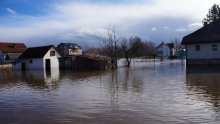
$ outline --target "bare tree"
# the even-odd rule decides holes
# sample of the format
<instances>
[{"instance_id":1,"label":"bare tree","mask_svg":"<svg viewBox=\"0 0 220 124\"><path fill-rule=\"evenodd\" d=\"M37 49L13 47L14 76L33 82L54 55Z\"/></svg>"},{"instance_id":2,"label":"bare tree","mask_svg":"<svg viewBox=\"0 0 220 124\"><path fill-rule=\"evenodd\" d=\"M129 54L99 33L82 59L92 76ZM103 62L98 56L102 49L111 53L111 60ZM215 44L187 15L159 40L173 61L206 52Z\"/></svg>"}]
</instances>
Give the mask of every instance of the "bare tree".
<instances>
[{"instance_id":1,"label":"bare tree","mask_svg":"<svg viewBox=\"0 0 220 124\"><path fill-rule=\"evenodd\" d=\"M131 59L135 57L140 57L144 55L145 53L145 45L141 38L140 38L136 36L134 37L132 37L128 40L124 38L121 43L121 48L124 54L124 56L126 60L126 66L129 67L130 67Z\"/></svg>"},{"instance_id":2,"label":"bare tree","mask_svg":"<svg viewBox=\"0 0 220 124\"><path fill-rule=\"evenodd\" d=\"M130 67L130 63L132 58L131 54L132 52L131 51L131 47L130 49L129 43L127 39L123 38L122 42L121 43L121 48L124 54L124 56L126 60L126 65L124 66Z\"/></svg>"},{"instance_id":3,"label":"bare tree","mask_svg":"<svg viewBox=\"0 0 220 124\"><path fill-rule=\"evenodd\" d=\"M116 33L116 29L115 26L110 27L112 28L108 28L106 36L103 40L103 48L102 46L103 52L105 55L110 57L112 62L115 66L116 68L117 66L117 59L118 43L120 40L117 35Z\"/></svg>"},{"instance_id":4,"label":"bare tree","mask_svg":"<svg viewBox=\"0 0 220 124\"><path fill-rule=\"evenodd\" d=\"M157 55L157 53L156 48L154 43L150 41L145 41L145 56L152 57L156 57Z\"/></svg>"}]
</instances>

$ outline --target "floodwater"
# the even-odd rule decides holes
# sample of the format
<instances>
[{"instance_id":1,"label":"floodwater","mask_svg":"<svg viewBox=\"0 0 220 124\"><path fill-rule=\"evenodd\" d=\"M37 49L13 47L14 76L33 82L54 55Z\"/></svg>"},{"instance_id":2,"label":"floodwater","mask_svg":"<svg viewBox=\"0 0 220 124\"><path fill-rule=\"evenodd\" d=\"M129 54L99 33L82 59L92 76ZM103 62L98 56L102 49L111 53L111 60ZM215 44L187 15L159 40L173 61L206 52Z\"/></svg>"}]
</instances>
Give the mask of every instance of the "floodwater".
<instances>
[{"instance_id":1,"label":"floodwater","mask_svg":"<svg viewBox=\"0 0 220 124\"><path fill-rule=\"evenodd\" d=\"M201 68L194 71L189 71L185 69L185 63L180 60L178 61L152 62L136 61L131 68L120 67L116 70L98 71L87 71L77 72L53 70L49 73L42 71L30 71L22 72L18 71L10 72L0 72L0 123L3 124L169 124L210 123L220 123L220 71L209 71Z\"/></svg>"}]
</instances>

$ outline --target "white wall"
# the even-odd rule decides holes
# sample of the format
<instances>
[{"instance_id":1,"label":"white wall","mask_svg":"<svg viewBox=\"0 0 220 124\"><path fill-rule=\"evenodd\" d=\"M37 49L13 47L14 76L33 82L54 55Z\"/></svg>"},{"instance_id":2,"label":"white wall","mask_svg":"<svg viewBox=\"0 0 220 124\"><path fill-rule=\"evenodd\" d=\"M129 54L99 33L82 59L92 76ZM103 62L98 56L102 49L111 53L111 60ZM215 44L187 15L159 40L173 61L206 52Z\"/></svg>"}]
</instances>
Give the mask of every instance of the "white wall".
<instances>
[{"instance_id":1,"label":"white wall","mask_svg":"<svg viewBox=\"0 0 220 124\"><path fill-rule=\"evenodd\" d=\"M17 70L21 70L22 68L21 69L22 62L25 62L26 64L26 69L29 70L33 69L34 70L41 69L45 69L46 59L50 59L51 65L51 69L54 69L59 68L59 63L58 58L60 58L61 57L59 53L53 48L51 48L45 55L43 58L39 58L33 59L22 60L21 62L14 64L13 65L13 69ZM50 52L51 50L55 51L55 56L50 56ZM30 63L30 60L32 60L32 63Z\"/></svg>"},{"instance_id":2,"label":"white wall","mask_svg":"<svg viewBox=\"0 0 220 124\"><path fill-rule=\"evenodd\" d=\"M22 62L25 62L26 68L27 70L34 69L44 69L43 66L43 59L39 58L35 58L37 59L30 59L24 60L18 63L15 64L17 65L13 64L13 69L17 70L21 70L22 68L21 64L22 66ZM32 63L30 63L30 60L32 60Z\"/></svg>"},{"instance_id":3,"label":"white wall","mask_svg":"<svg viewBox=\"0 0 220 124\"><path fill-rule=\"evenodd\" d=\"M212 44L199 44L186 45L187 51L187 59L210 59L215 58L213 59L220 58L220 43L213 43L213 44L217 44L218 48L217 49L219 50L215 51L212 51ZM196 51L195 48L196 45L200 45L200 51Z\"/></svg>"},{"instance_id":4,"label":"white wall","mask_svg":"<svg viewBox=\"0 0 220 124\"><path fill-rule=\"evenodd\" d=\"M43 59L44 59L43 64L43 68L47 68L45 67L46 61L46 59L50 59L51 65L51 69L59 68L59 63L58 58L60 58L61 57L59 53L53 48L51 48L46 54ZM55 56L50 56L50 51L55 51Z\"/></svg>"}]
</instances>

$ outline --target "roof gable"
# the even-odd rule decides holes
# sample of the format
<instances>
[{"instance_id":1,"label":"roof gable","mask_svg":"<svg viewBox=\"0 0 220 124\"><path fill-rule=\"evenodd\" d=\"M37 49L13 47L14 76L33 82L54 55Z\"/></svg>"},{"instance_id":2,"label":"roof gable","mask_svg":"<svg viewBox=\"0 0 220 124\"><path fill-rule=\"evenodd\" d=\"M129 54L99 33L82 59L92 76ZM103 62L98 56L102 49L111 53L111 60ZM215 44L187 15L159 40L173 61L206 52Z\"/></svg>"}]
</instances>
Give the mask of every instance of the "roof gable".
<instances>
[{"instance_id":1,"label":"roof gable","mask_svg":"<svg viewBox=\"0 0 220 124\"><path fill-rule=\"evenodd\" d=\"M5 53L23 53L27 48L25 44L23 43L12 43L0 42L0 51L1 51Z\"/></svg>"},{"instance_id":2,"label":"roof gable","mask_svg":"<svg viewBox=\"0 0 220 124\"><path fill-rule=\"evenodd\" d=\"M45 46L35 47L29 48L17 59L23 59L38 58L43 58L48 51L53 47L55 46L52 45L48 45L50 46Z\"/></svg>"},{"instance_id":3,"label":"roof gable","mask_svg":"<svg viewBox=\"0 0 220 124\"><path fill-rule=\"evenodd\" d=\"M220 42L220 21L218 21L208 24L194 32L184 37L183 36L182 44L190 44L207 43Z\"/></svg>"},{"instance_id":4,"label":"roof gable","mask_svg":"<svg viewBox=\"0 0 220 124\"><path fill-rule=\"evenodd\" d=\"M156 49L157 49L163 46L164 47L168 47L169 49L169 46L163 42L157 46Z\"/></svg>"}]
</instances>

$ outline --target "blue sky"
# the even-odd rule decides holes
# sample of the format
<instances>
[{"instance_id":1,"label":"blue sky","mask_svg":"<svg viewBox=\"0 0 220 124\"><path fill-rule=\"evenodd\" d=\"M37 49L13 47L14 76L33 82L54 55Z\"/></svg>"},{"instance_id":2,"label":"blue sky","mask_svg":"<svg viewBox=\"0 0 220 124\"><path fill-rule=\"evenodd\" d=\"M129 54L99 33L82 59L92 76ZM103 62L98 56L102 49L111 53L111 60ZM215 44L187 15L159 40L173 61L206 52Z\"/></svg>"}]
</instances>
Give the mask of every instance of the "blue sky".
<instances>
[{"instance_id":1,"label":"blue sky","mask_svg":"<svg viewBox=\"0 0 220 124\"><path fill-rule=\"evenodd\" d=\"M168 42L176 38L181 40L183 36L196 30L202 26L201 22L206 15L210 7L215 3L220 4L219 0L0 0L0 41L5 42L23 42L30 46L35 46L52 44L56 45L61 42L75 42L87 47L99 45L106 33L108 27L113 25L117 28L118 37L124 37L128 38L131 36L138 36L146 40L149 40L158 44L162 41Z\"/></svg>"}]
</instances>

